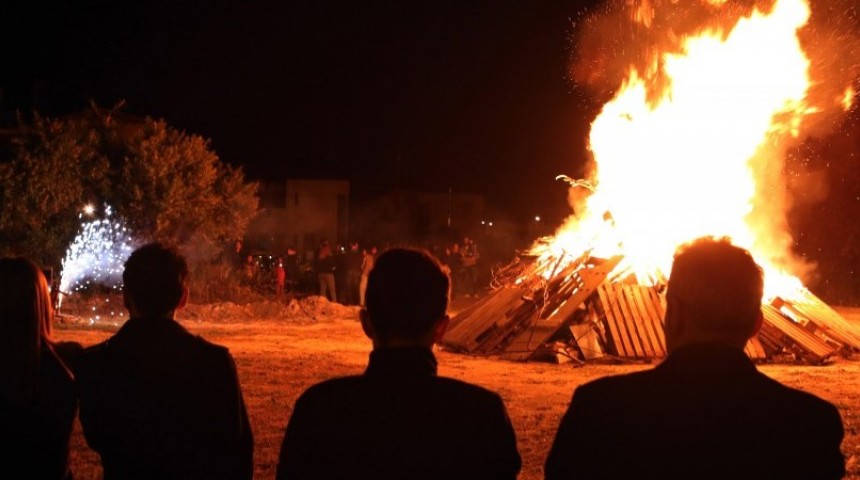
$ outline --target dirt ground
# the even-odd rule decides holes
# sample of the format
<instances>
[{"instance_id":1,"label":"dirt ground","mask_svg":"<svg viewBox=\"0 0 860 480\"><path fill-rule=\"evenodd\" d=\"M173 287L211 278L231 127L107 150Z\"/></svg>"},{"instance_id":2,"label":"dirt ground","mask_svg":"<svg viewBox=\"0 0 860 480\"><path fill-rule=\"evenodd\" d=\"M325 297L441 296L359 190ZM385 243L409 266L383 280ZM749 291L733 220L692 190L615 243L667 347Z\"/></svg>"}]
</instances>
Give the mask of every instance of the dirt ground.
<instances>
[{"instance_id":1,"label":"dirt ground","mask_svg":"<svg viewBox=\"0 0 860 480\"><path fill-rule=\"evenodd\" d=\"M293 404L300 393L313 384L331 377L362 373L371 345L363 335L354 310L341 310L335 315L323 315L313 320L307 316L293 320L242 320L212 322L196 320L200 315L181 321L190 331L229 348L236 360L255 438L255 478L267 479L274 476L280 444ZM504 398L517 434L519 450L523 459L522 480L542 479L542 466L561 417L576 386L599 377L651 368L647 365L589 365L582 367L544 363L514 363L493 359L465 356L442 351L437 353L440 374L478 384L498 392ZM860 426L860 360L838 359L828 366L762 365L763 372L785 384L812 392L836 404L842 415L846 432L843 448L849 473L846 478L860 479L860 436L857 431ZM77 479L101 478L98 456L87 447L77 424L72 440L72 470ZM78 326L63 326L54 331L57 340L77 341L86 346L104 340L112 334L111 329L100 330ZM842 310L846 317L860 320L860 310Z\"/></svg>"}]
</instances>

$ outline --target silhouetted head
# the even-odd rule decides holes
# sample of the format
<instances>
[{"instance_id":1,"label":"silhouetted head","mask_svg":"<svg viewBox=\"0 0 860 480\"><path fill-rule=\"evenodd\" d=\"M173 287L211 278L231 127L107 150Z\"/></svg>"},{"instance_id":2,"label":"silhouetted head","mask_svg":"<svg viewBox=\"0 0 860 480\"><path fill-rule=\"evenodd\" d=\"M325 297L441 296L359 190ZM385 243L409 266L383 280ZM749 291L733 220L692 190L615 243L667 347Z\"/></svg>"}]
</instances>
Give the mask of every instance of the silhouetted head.
<instances>
[{"instance_id":1,"label":"silhouetted head","mask_svg":"<svg viewBox=\"0 0 860 480\"><path fill-rule=\"evenodd\" d=\"M40 269L29 260L22 258L0 258L0 387L3 398L17 402L24 402L32 397L38 376L40 355L43 348L49 348L52 317L53 313L46 279Z\"/></svg>"},{"instance_id":2,"label":"silhouetted head","mask_svg":"<svg viewBox=\"0 0 860 480\"><path fill-rule=\"evenodd\" d=\"M176 250L159 243L150 243L134 251L126 262L123 274L125 303L132 317L145 316L149 317L160 316L172 317L175 310L183 306L187 299L188 291L187 287L188 269L185 259Z\"/></svg>"},{"instance_id":3,"label":"silhouetted head","mask_svg":"<svg viewBox=\"0 0 860 480\"><path fill-rule=\"evenodd\" d=\"M368 278L365 303L366 307L361 313L362 324L367 335L373 339L375 347L422 346L429 347L441 339L448 322L447 311L450 281L437 260L424 250L396 248L383 252L376 260Z\"/></svg>"},{"instance_id":4,"label":"silhouetted head","mask_svg":"<svg viewBox=\"0 0 860 480\"><path fill-rule=\"evenodd\" d=\"M742 348L748 339L756 333L761 324L761 304L763 293L763 276L761 268L757 265L748 251L732 245L728 240L703 237L679 249L675 256L667 291L667 307L665 323L667 346L670 352L686 344L702 342L721 343Z\"/></svg>"}]
</instances>

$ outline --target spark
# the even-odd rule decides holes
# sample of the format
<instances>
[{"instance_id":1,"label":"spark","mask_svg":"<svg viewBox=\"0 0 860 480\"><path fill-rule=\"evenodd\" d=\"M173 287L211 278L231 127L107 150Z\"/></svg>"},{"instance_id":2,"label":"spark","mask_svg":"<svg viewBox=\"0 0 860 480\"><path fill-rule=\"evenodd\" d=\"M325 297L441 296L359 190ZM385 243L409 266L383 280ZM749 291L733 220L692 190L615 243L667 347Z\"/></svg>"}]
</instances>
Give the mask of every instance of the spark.
<instances>
[{"instance_id":1,"label":"spark","mask_svg":"<svg viewBox=\"0 0 860 480\"><path fill-rule=\"evenodd\" d=\"M104 217L83 221L78 234L68 248L65 257L62 261L62 270L60 276L60 293L65 296L91 291L97 287L103 287L113 291L121 291L123 265L132 251L135 243L122 219L114 215L110 206L105 206ZM101 319L97 314L94 319Z\"/></svg>"}]
</instances>

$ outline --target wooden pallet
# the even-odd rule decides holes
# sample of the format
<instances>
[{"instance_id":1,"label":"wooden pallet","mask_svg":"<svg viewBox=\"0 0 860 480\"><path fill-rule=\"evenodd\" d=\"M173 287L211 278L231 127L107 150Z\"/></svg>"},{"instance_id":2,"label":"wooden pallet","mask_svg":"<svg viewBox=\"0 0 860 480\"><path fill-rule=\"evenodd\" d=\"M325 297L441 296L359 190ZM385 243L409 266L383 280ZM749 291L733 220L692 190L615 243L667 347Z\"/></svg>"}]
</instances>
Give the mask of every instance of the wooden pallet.
<instances>
[{"instance_id":1,"label":"wooden pallet","mask_svg":"<svg viewBox=\"0 0 860 480\"><path fill-rule=\"evenodd\" d=\"M482 344L491 338L502 334L506 325L523 302L524 291L517 287L506 287L497 290L492 294L452 319L452 323L445 335L442 342L448 348L459 351L474 352L480 348Z\"/></svg>"},{"instance_id":2,"label":"wooden pallet","mask_svg":"<svg viewBox=\"0 0 860 480\"><path fill-rule=\"evenodd\" d=\"M659 296L655 288L619 283L603 283L598 289L598 301L595 306L605 323L606 338L604 343L612 349L610 353L621 357L638 358L658 358L666 356L666 345L662 322L664 312Z\"/></svg>"},{"instance_id":3,"label":"wooden pallet","mask_svg":"<svg viewBox=\"0 0 860 480\"><path fill-rule=\"evenodd\" d=\"M622 257L616 256L598 265L589 267L582 267L573 272L566 285L572 287L554 296L558 301L547 301L542 313L535 316L534 320L514 336L511 342L504 347L505 353L501 356L506 359L520 361L526 360L533 355L535 351L552 337L563 327L568 325L574 314L605 280L620 262Z\"/></svg>"},{"instance_id":4,"label":"wooden pallet","mask_svg":"<svg viewBox=\"0 0 860 480\"><path fill-rule=\"evenodd\" d=\"M822 363L838 350L810 331L783 314L780 310L772 305L764 305L762 309L763 317L763 325L759 334L763 340L772 345L781 345L803 359L813 363Z\"/></svg>"},{"instance_id":5,"label":"wooden pallet","mask_svg":"<svg viewBox=\"0 0 860 480\"><path fill-rule=\"evenodd\" d=\"M805 323L810 323L814 325L815 333L828 341L836 342L849 349L856 351L860 350L860 329L846 320L838 313L806 289L802 290L800 297L775 305L788 315L795 314L801 317Z\"/></svg>"}]
</instances>

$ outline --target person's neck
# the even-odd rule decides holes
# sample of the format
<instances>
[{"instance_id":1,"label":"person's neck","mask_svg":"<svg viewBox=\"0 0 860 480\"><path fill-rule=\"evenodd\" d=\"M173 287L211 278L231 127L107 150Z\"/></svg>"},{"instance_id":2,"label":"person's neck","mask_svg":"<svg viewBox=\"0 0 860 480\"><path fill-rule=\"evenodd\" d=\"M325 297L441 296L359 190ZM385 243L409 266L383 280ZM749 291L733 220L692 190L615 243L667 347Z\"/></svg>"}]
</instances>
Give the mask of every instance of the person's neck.
<instances>
[{"instance_id":1,"label":"person's neck","mask_svg":"<svg viewBox=\"0 0 860 480\"><path fill-rule=\"evenodd\" d=\"M386 349L395 349L418 348L432 350L434 342L398 339L387 339L383 341L374 338L373 343L373 350Z\"/></svg>"},{"instance_id":2,"label":"person's neck","mask_svg":"<svg viewBox=\"0 0 860 480\"><path fill-rule=\"evenodd\" d=\"M688 346L699 344L705 344L716 345L727 348L743 350L747 341L746 339L731 338L724 335L713 334L704 332L698 332L686 335L681 338L673 340L667 339L667 346L669 354Z\"/></svg>"},{"instance_id":3,"label":"person's neck","mask_svg":"<svg viewBox=\"0 0 860 480\"><path fill-rule=\"evenodd\" d=\"M168 312L161 314L149 314L141 312L135 308L127 308L130 316L129 318L150 318L154 317L172 320L174 320L175 316L176 310L172 310Z\"/></svg>"}]
</instances>

